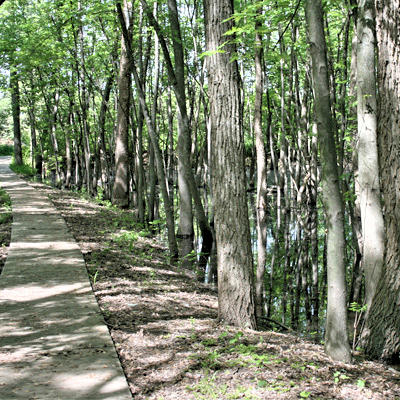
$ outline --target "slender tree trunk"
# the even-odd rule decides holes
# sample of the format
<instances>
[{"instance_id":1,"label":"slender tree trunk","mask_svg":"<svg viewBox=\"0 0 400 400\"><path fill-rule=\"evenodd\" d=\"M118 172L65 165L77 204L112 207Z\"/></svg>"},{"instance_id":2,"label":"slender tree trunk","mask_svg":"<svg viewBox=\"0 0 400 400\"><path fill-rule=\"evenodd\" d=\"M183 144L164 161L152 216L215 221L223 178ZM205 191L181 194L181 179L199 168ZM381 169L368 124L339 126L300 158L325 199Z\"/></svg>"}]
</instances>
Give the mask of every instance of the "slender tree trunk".
<instances>
[{"instance_id":1,"label":"slender tree trunk","mask_svg":"<svg viewBox=\"0 0 400 400\"><path fill-rule=\"evenodd\" d=\"M347 335L347 319L345 265L345 246L343 204L340 190L333 122L331 108L328 78L327 54L323 21L323 12L321 0L306 0L305 7L309 35L310 49L312 61L312 72L315 96L315 111L321 155L322 174L321 178L327 230L327 259L328 281L328 297L325 342L325 349L328 355L334 359L344 362L351 362L351 353Z\"/></svg>"},{"instance_id":2,"label":"slender tree trunk","mask_svg":"<svg viewBox=\"0 0 400 400\"><path fill-rule=\"evenodd\" d=\"M54 164L54 168L56 180L55 184L58 185L60 184L60 176L59 153L59 149L58 140L56 132L57 121L57 117L59 109L60 94L57 89L54 93L54 103L52 109L49 104L49 126L50 134L53 150Z\"/></svg>"},{"instance_id":3,"label":"slender tree trunk","mask_svg":"<svg viewBox=\"0 0 400 400\"><path fill-rule=\"evenodd\" d=\"M89 194L93 196L93 182L92 177L91 154L90 141L89 134L88 114L89 106L89 94L86 87L85 64L85 55L83 25L80 23L79 30L80 54L79 77L79 98L81 107L82 117L83 145L84 151L86 183L86 187ZM78 0L78 10L81 10L81 4Z\"/></svg>"},{"instance_id":4,"label":"slender tree trunk","mask_svg":"<svg viewBox=\"0 0 400 400\"><path fill-rule=\"evenodd\" d=\"M176 260L178 257L178 248L176 240L173 214L170 203L167 184L162 156L150 114L146 103L141 81L138 72L132 53L131 41L126 27L124 21L123 12L120 3L117 3L117 9L121 27L127 48L127 53L136 85L139 99L143 112L155 157L156 167L164 203L166 218L167 229L169 248L172 260Z\"/></svg>"},{"instance_id":5,"label":"slender tree trunk","mask_svg":"<svg viewBox=\"0 0 400 400\"><path fill-rule=\"evenodd\" d=\"M161 28L154 17L145 0L140 1L145 10L151 24L157 33L167 66L167 73L175 95L179 109L179 118L181 130L181 140L178 141L178 173L181 172L180 184L184 184L181 202L184 200L185 213L181 217L186 231L189 231L190 227L188 212L188 196L192 196L200 229L202 234L203 242L199 265L202 270L199 271L201 280L205 273L205 268L211 249L213 238L210 226L207 219L192 169L190 157L191 130L189 118L187 113L186 100L184 66L183 48L178 15L177 4L175 0L169 0L168 3L171 28L173 32L173 40L175 68L173 67L171 59L163 33ZM193 233L186 235L181 235L184 241L193 240ZM189 248L187 242L185 248Z\"/></svg>"},{"instance_id":6,"label":"slender tree trunk","mask_svg":"<svg viewBox=\"0 0 400 400\"><path fill-rule=\"evenodd\" d=\"M129 139L129 120L131 89L131 65L129 61L129 56L127 46L127 41L122 34L121 41L121 51L120 66L118 84L119 95L118 100L117 123L115 154L116 163L115 178L112 200L113 204L125 209L129 204L129 147L128 143ZM132 9L127 0L124 0L124 7L123 12L125 25L128 35L128 40L132 40Z\"/></svg>"},{"instance_id":7,"label":"slender tree trunk","mask_svg":"<svg viewBox=\"0 0 400 400\"><path fill-rule=\"evenodd\" d=\"M41 154L38 148L38 144L36 128L36 115L34 102L30 98L28 101L28 112L30 125L31 137L31 162L32 168L35 168L37 175L41 175L42 162L41 158Z\"/></svg>"},{"instance_id":8,"label":"slender tree trunk","mask_svg":"<svg viewBox=\"0 0 400 400\"><path fill-rule=\"evenodd\" d=\"M65 148L66 166L66 170L65 185L67 188L71 188L72 170L72 154L71 135L73 127L72 120L73 122L73 116L72 105L71 103L70 108L68 115L68 118L67 125L65 129Z\"/></svg>"},{"instance_id":9,"label":"slender tree trunk","mask_svg":"<svg viewBox=\"0 0 400 400\"><path fill-rule=\"evenodd\" d=\"M23 163L22 150L21 131L20 112L21 114L20 105L20 94L19 87L18 74L13 67L11 68L10 75L11 98L12 110L13 121L14 139L14 163L17 165L22 165Z\"/></svg>"},{"instance_id":10,"label":"slender tree trunk","mask_svg":"<svg viewBox=\"0 0 400 400\"><path fill-rule=\"evenodd\" d=\"M264 309L263 305L264 293L264 282L267 252L266 253L267 239L267 217L268 213L267 206L267 175L266 170L267 166L266 151L262 127L262 109L264 88L263 69L263 45L261 35L259 31L262 25L259 18L256 23L255 44L255 86L256 94L254 108L254 129L257 160L257 230L258 253L255 287L256 317L259 318L263 316ZM263 15L261 7L256 13Z\"/></svg>"},{"instance_id":11,"label":"slender tree trunk","mask_svg":"<svg viewBox=\"0 0 400 400\"><path fill-rule=\"evenodd\" d=\"M102 100L100 108L99 118L98 123L98 145L100 156L101 180L104 192L105 198L110 200L110 184L109 180L110 176L110 170L109 161L107 156L107 152L105 136L105 132L106 114L109 104L109 100L114 78L110 72L110 75L107 79L105 87L102 96Z\"/></svg>"},{"instance_id":12,"label":"slender tree trunk","mask_svg":"<svg viewBox=\"0 0 400 400\"><path fill-rule=\"evenodd\" d=\"M208 0L204 0L206 40L207 51L215 53L207 58L211 115L212 145L212 181L214 197L216 237L217 241L218 270L219 318L238 326L247 326L252 329L256 328L255 307L253 289L253 267L246 190L244 155L244 145L240 88L240 79L237 61L231 60L236 51L235 47L225 34L232 26L233 4L232 0L222 0L218 3ZM222 46L224 53L219 51Z\"/></svg>"},{"instance_id":13,"label":"slender tree trunk","mask_svg":"<svg viewBox=\"0 0 400 400\"><path fill-rule=\"evenodd\" d=\"M178 170L178 183L180 204L178 235L181 261L184 267L191 267L192 261L187 257L193 252L194 233L193 224L192 197L189 180L194 178L191 169L190 153L191 133L189 121L187 114L186 103L184 58L181 31L178 16L177 0L168 0L169 19L172 33L172 39L174 54L174 72L176 80L174 91L179 102L178 123L178 137L177 146L178 162L177 166ZM172 70L169 75L171 80Z\"/></svg>"}]
</instances>

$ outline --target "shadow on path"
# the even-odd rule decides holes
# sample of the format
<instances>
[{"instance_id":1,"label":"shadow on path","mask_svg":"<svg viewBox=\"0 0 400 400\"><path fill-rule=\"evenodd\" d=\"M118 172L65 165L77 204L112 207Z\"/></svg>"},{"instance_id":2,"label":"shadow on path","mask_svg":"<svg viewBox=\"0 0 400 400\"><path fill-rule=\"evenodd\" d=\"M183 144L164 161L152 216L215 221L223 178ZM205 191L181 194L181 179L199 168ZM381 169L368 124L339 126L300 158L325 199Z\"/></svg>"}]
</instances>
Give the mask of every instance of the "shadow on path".
<instances>
[{"instance_id":1,"label":"shadow on path","mask_svg":"<svg viewBox=\"0 0 400 400\"><path fill-rule=\"evenodd\" d=\"M82 254L63 220L45 194L31 187L8 168L10 157L0 157L0 186L8 192L12 202L13 216L12 237L8 257L0 278L0 399L25 399L78 400L82 399L99 400L128 400L132 397L112 341L91 288Z\"/></svg>"}]
</instances>

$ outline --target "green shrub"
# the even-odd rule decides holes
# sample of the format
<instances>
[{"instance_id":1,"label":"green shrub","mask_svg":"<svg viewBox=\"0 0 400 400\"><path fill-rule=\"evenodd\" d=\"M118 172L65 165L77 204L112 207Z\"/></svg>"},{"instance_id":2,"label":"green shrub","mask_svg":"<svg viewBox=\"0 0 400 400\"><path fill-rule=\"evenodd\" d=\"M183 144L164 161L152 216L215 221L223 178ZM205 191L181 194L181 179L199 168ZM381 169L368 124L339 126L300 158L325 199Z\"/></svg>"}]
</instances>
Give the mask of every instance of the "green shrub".
<instances>
[{"instance_id":1,"label":"green shrub","mask_svg":"<svg viewBox=\"0 0 400 400\"><path fill-rule=\"evenodd\" d=\"M14 153L14 149L13 145L7 144L0 144L0 156L12 156Z\"/></svg>"}]
</instances>

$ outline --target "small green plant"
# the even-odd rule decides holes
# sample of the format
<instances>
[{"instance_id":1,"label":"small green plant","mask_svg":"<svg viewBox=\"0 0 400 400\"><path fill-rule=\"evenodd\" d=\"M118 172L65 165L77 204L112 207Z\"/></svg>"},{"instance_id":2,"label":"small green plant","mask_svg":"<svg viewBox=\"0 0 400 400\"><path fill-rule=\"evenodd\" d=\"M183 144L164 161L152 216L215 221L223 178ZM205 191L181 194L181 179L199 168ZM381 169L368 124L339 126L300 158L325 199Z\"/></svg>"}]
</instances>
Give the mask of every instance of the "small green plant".
<instances>
[{"instance_id":1,"label":"small green plant","mask_svg":"<svg viewBox=\"0 0 400 400\"><path fill-rule=\"evenodd\" d=\"M193 392L195 395L196 399L214 399L216 400L226 393L226 385L218 386L215 381L216 373L215 373L210 377L208 373L206 373L205 377L195 385L186 387L187 390Z\"/></svg>"},{"instance_id":2,"label":"small green plant","mask_svg":"<svg viewBox=\"0 0 400 400\"><path fill-rule=\"evenodd\" d=\"M238 342L243 335L244 335L243 332L238 331L235 335L234 338L229 341L230 344L234 344Z\"/></svg>"},{"instance_id":3,"label":"small green plant","mask_svg":"<svg viewBox=\"0 0 400 400\"><path fill-rule=\"evenodd\" d=\"M340 371L337 371L333 374L334 378L334 382L337 383L341 382L341 381L350 379L350 378Z\"/></svg>"},{"instance_id":4,"label":"small green plant","mask_svg":"<svg viewBox=\"0 0 400 400\"><path fill-rule=\"evenodd\" d=\"M357 382L357 386L361 388L364 388L366 384L366 381L364 380L360 380L360 378Z\"/></svg>"},{"instance_id":5,"label":"small green plant","mask_svg":"<svg viewBox=\"0 0 400 400\"><path fill-rule=\"evenodd\" d=\"M93 286L96 284L99 271L100 270L95 270L97 271L93 274L95 275L91 275L92 282Z\"/></svg>"},{"instance_id":6,"label":"small green plant","mask_svg":"<svg viewBox=\"0 0 400 400\"><path fill-rule=\"evenodd\" d=\"M311 393L312 392L307 391L303 391L301 392L300 393L300 397L303 398L309 398L309 397Z\"/></svg>"},{"instance_id":7,"label":"small green plant","mask_svg":"<svg viewBox=\"0 0 400 400\"><path fill-rule=\"evenodd\" d=\"M367 304L361 305L356 302L354 302L350 304L349 311L353 312L355 313L355 317L353 327L353 338L352 347L353 353L356 348L357 342L357 334L361 320L362 316L366 312L367 308Z\"/></svg>"},{"instance_id":8,"label":"small green plant","mask_svg":"<svg viewBox=\"0 0 400 400\"><path fill-rule=\"evenodd\" d=\"M211 339L207 339L202 342L202 344L206 347L216 346L218 345L218 341L215 339L213 338L209 338Z\"/></svg>"}]
</instances>

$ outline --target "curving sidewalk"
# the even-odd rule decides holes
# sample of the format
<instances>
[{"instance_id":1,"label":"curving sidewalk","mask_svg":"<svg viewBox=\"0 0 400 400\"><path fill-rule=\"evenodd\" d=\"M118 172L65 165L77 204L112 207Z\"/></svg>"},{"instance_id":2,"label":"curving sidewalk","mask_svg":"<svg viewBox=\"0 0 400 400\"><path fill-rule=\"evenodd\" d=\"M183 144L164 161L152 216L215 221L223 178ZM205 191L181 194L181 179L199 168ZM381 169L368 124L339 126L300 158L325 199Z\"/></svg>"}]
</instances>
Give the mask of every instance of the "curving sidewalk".
<instances>
[{"instance_id":1,"label":"curving sidewalk","mask_svg":"<svg viewBox=\"0 0 400 400\"><path fill-rule=\"evenodd\" d=\"M91 288L84 261L78 246L67 228L65 222L55 209L48 197L22 180L8 168L10 157L0 157L0 186L8 192L11 198L13 211L12 239L7 260L0 278L0 400L14 399L89 400L128 400L132 397L112 341Z\"/></svg>"}]
</instances>

